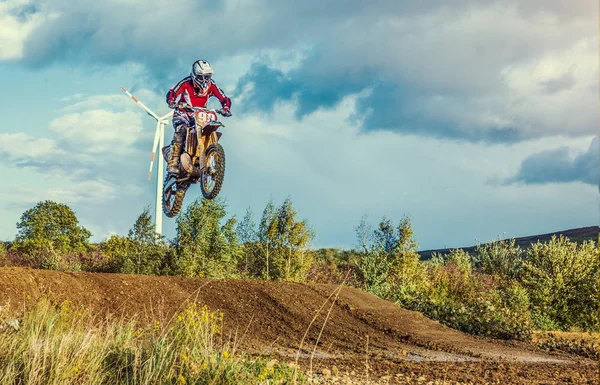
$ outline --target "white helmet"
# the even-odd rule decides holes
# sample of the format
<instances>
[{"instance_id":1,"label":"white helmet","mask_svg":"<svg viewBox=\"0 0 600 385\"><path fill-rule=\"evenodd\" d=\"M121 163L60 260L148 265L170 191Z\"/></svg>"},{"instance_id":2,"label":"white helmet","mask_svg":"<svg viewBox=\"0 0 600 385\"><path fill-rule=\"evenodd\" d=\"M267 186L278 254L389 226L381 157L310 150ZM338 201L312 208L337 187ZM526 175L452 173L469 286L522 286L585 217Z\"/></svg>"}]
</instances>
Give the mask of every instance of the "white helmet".
<instances>
[{"instance_id":1,"label":"white helmet","mask_svg":"<svg viewBox=\"0 0 600 385\"><path fill-rule=\"evenodd\" d=\"M209 62L205 60L199 60L194 62L192 66L192 70L190 75L194 85L204 91L208 88L213 73L213 69Z\"/></svg>"}]
</instances>

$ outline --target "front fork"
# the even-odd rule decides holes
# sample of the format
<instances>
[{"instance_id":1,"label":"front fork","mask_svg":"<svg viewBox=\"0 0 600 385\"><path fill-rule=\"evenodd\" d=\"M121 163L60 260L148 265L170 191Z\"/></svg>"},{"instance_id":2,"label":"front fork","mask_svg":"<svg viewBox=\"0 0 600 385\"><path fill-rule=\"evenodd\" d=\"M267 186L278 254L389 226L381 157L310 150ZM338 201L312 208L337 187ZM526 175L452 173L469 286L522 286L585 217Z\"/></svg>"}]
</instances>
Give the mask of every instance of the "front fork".
<instances>
[{"instance_id":1,"label":"front fork","mask_svg":"<svg viewBox=\"0 0 600 385\"><path fill-rule=\"evenodd\" d=\"M197 153L199 158L200 164L200 170L204 169L207 165L206 150L211 144L216 143L218 139L215 131L210 133L210 134L206 136L198 135L198 140Z\"/></svg>"}]
</instances>

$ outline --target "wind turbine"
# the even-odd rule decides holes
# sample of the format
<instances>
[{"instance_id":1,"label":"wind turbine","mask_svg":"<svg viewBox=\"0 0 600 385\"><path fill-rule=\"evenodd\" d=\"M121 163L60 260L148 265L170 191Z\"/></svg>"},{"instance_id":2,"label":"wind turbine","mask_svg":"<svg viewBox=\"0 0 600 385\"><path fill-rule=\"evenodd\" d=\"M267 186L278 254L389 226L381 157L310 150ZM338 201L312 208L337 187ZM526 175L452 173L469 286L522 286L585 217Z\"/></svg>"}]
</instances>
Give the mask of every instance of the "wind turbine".
<instances>
[{"instance_id":1,"label":"wind turbine","mask_svg":"<svg viewBox=\"0 0 600 385\"><path fill-rule=\"evenodd\" d=\"M164 126L170 123L168 119L173 115L173 110L161 117L157 115L124 88L124 87L120 87L133 101L149 115L154 118L157 122L153 145L149 171L148 174L148 180L151 180L153 165L156 157L156 153L160 154L161 150L164 146ZM155 214L155 232L160 235L162 235L162 185L164 169L164 163L160 158L157 167L156 209Z\"/></svg>"}]
</instances>

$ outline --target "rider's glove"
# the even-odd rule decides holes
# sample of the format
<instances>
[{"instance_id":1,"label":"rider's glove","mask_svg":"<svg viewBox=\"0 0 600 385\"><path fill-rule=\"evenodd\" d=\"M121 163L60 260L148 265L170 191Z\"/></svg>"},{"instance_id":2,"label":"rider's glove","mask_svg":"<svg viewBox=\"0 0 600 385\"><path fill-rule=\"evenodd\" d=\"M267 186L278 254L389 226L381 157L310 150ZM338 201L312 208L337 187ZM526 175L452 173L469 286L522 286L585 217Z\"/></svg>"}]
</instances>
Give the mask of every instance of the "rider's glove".
<instances>
[{"instance_id":1,"label":"rider's glove","mask_svg":"<svg viewBox=\"0 0 600 385\"><path fill-rule=\"evenodd\" d=\"M183 110L190 109L191 107L188 103L184 102L180 102L177 107L179 108L177 109Z\"/></svg>"},{"instance_id":2,"label":"rider's glove","mask_svg":"<svg viewBox=\"0 0 600 385\"><path fill-rule=\"evenodd\" d=\"M229 109L229 107L225 106L220 110L222 111L220 111L223 116L230 117L232 115Z\"/></svg>"}]
</instances>

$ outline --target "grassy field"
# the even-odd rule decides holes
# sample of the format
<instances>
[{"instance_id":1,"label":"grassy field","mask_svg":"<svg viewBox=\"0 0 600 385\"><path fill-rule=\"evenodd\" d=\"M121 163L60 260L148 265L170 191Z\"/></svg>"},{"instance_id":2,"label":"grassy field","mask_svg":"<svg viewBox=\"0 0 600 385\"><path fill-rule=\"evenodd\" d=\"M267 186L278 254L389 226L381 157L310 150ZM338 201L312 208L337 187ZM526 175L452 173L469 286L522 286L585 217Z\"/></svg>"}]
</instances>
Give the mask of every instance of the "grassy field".
<instances>
[{"instance_id":1,"label":"grassy field","mask_svg":"<svg viewBox=\"0 0 600 385\"><path fill-rule=\"evenodd\" d=\"M56 305L47 300L41 300L18 321L10 317L6 307L0 309L0 384L8 385L27 384L33 385L102 384L198 384L263 384L304 383L304 375L296 373L287 365L265 359L252 359L237 352L235 342L224 339L222 332L222 314L194 304L190 305L167 322L163 323L157 321L141 328L134 322L123 322L107 319L95 319L84 308L74 307L68 300Z\"/></svg>"}]
</instances>

